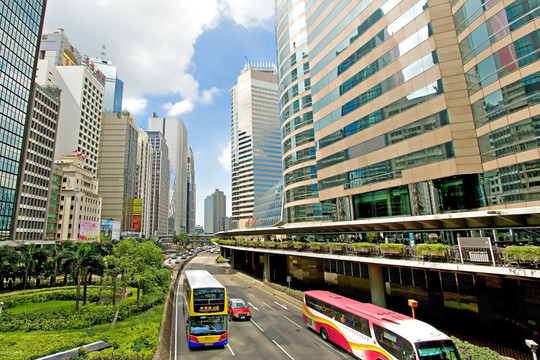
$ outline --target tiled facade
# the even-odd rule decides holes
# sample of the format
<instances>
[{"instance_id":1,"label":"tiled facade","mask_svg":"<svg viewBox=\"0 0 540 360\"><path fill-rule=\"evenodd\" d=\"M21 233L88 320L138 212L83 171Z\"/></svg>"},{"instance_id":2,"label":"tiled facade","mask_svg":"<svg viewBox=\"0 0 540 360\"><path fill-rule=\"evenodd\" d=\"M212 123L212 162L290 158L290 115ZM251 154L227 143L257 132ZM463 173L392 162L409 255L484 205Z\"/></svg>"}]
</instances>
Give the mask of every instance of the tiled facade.
<instances>
[{"instance_id":1,"label":"tiled facade","mask_svg":"<svg viewBox=\"0 0 540 360\"><path fill-rule=\"evenodd\" d=\"M160 235L164 235L168 234L168 229L169 207L170 198L169 194L170 190L170 168L169 151L167 143L161 132L157 131L147 131L148 138L153 150L152 173L151 208L150 231L150 236Z\"/></svg>"},{"instance_id":2,"label":"tiled facade","mask_svg":"<svg viewBox=\"0 0 540 360\"><path fill-rule=\"evenodd\" d=\"M540 88L538 68L540 4L536 1L465 1L367 0L356 2L319 0L306 2L305 14L298 10L304 2L276 1L277 40L281 74L282 127L284 149L286 205L290 222L303 221L290 210L306 199L310 189L313 200L316 194L324 210L336 221L389 216L422 215L464 210L536 206L540 203L538 132ZM302 51L304 82L309 79L311 96L301 94L288 98L296 83L288 81L300 71L291 49L298 49L298 39L304 40ZM313 115L313 138L311 142L307 126L291 133L291 120L311 108ZM305 16L307 33L278 30L297 29ZM307 166L316 163L316 169L308 171Z\"/></svg>"}]
</instances>

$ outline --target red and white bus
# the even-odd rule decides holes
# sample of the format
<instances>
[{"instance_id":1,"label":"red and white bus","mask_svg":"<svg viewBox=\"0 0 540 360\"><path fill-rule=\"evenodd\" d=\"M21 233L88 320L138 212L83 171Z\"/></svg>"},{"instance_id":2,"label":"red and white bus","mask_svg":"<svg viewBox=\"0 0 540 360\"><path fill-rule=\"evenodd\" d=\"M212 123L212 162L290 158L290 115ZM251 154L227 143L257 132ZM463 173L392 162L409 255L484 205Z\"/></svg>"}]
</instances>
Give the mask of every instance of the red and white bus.
<instances>
[{"instance_id":1,"label":"red and white bus","mask_svg":"<svg viewBox=\"0 0 540 360\"><path fill-rule=\"evenodd\" d=\"M446 335L428 324L410 317L369 303L363 303L326 291L306 291L304 295L303 312L303 321L320 335L324 340L328 340L343 348L356 357L363 360L432 360L438 359L460 360L459 354L452 340Z\"/></svg>"}]
</instances>

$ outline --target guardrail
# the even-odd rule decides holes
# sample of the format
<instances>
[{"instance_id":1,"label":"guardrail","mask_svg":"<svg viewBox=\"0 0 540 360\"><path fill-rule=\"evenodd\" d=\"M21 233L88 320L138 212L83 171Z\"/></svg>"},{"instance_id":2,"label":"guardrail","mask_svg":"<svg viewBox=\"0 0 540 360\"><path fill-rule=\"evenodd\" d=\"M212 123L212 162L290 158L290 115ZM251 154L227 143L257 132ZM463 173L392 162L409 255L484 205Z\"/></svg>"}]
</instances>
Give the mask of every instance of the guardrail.
<instances>
[{"instance_id":1,"label":"guardrail","mask_svg":"<svg viewBox=\"0 0 540 360\"><path fill-rule=\"evenodd\" d=\"M401 244L357 243L331 243L279 241L256 241L234 240L220 240L216 242L224 245L281 250L290 250L299 252L322 253L377 258L388 258L426 262L433 262L458 263L531 269L540 269L540 246L521 247L525 250L533 248L532 255L528 258L507 256L504 251L506 249L495 246L489 248L469 246L451 246L440 244L420 244L413 246Z\"/></svg>"}]
</instances>

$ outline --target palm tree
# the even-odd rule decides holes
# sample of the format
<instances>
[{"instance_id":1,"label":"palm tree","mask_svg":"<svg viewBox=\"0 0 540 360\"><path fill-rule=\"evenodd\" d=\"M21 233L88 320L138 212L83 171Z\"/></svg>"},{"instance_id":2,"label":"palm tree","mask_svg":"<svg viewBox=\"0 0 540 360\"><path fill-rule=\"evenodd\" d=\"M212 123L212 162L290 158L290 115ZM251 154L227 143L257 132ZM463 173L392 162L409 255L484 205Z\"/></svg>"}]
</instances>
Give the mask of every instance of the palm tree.
<instances>
[{"instance_id":1,"label":"palm tree","mask_svg":"<svg viewBox=\"0 0 540 360\"><path fill-rule=\"evenodd\" d=\"M32 243L27 246L22 246L21 252L21 260L20 264L24 273L22 280L23 290L25 290L28 281L32 274L34 266L34 257L39 250L34 243Z\"/></svg>"},{"instance_id":2,"label":"palm tree","mask_svg":"<svg viewBox=\"0 0 540 360\"><path fill-rule=\"evenodd\" d=\"M20 260L20 255L16 250L11 247L7 246L0 246L0 290L4 290L4 279L15 278L17 266Z\"/></svg>"}]
</instances>

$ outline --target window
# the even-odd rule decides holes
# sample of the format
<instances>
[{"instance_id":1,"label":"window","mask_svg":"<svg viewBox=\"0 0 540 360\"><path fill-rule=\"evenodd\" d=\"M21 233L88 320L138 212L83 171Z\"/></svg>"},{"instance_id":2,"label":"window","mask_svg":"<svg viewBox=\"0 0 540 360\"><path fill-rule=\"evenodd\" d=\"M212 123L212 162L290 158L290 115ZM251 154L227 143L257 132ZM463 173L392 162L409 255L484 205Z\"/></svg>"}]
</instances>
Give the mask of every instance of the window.
<instances>
[{"instance_id":1,"label":"window","mask_svg":"<svg viewBox=\"0 0 540 360\"><path fill-rule=\"evenodd\" d=\"M381 326L374 324L373 326L376 339L381 346L393 356L400 360L409 360L411 355L415 353L410 342L402 337L388 330Z\"/></svg>"}]
</instances>

